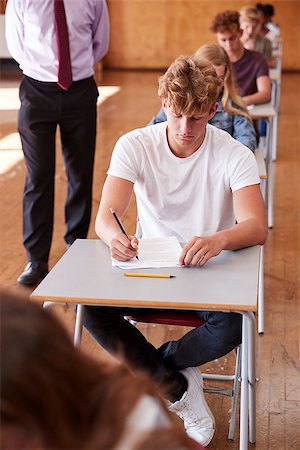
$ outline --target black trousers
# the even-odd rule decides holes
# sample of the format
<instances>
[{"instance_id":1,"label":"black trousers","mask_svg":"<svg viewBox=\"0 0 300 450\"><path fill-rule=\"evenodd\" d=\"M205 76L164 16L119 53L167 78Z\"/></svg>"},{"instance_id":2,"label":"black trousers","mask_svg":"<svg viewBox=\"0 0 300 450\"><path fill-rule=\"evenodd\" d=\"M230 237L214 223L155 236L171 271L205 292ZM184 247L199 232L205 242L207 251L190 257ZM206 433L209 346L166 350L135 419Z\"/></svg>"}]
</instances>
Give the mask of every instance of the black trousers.
<instances>
[{"instance_id":1,"label":"black trousers","mask_svg":"<svg viewBox=\"0 0 300 450\"><path fill-rule=\"evenodd\" d=\"M149 342L145 338L141 332L123 317L129 315L150 314L154 310L132 308L92 306L86 306L84 325L102 347L129 365L130 369L146 371L164 390L168 399L173 402L180 399L188 386L185 378L179 371L186 368L198 366L228 353L241 343L242 327L242 319L240 314L232 313L201 311L197 312L198 316L206 321L204 325L193 329L176 341L167 342L157 349Z\"/></svg>"},{"instance_id":2,"label":"black trousers","mask_svg":"<svg viewBox=\"0 0 300 450\"><path fill-rule=\"evenodd\" d=\"M59 126L64 160L67 176L67 197L65 207L65 215L66 229L65 240L67 244L71 244L76 238L86 238L91 214L93 171L95 147L98 91L93 77L75 82L67 92L58 87L56 83L37 81L25 76L20 86L20 95L21 105L18 117L18 129L21 139L27 171L23 200L23 241L29 261L42 262L48 261L52 238L53 226L55 163L55 141L57 125Z\"/></svg>"}]
</instances>

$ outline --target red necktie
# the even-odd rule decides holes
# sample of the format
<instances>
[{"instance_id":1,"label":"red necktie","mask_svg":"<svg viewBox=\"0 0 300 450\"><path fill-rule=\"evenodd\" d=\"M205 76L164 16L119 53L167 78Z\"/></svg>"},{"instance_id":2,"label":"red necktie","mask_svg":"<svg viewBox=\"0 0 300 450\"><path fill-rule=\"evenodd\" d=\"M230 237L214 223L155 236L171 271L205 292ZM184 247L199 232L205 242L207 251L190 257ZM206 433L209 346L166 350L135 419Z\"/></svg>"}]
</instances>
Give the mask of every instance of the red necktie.
<instances>
[{"instance_id":1,"label":"red necktie","mask_svg":"<svg viewBox=\"0 0 300 450\"><path fill-rule=\"evenodd\" d=\"M63 89L67 91L70 87L72 83L72 72L70 55L69 40L68 31L65 12L64 4L63 0L54 0L54 7L55 27L58 49L58 58L59 62L58 75L58 80L57 84Z\"/></svg>"}]
</instances>

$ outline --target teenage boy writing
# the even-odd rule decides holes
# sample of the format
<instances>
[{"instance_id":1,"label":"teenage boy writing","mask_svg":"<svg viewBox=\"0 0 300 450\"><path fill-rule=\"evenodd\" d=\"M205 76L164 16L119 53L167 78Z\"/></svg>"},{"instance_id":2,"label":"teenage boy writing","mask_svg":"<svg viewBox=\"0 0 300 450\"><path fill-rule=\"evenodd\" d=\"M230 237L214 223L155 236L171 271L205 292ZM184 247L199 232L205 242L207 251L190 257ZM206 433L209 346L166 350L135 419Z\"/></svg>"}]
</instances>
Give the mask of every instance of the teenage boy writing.
<instances>
[{"instance_id":1,"label":"teenage boy writing","mask_svg":"<svg viewBox=\"0 0 300 450\"><path fill-rule=\"evenodd\" d=\"M135 236L125 236L118 227L110 211L111 206L120 218L125 214L134 190L137 200L138 215L144 238L174 235L182 242L186 242L179 261L182 265L202 266L224 249L231 250L264 243L267 235L264 205L259 186L260 182L255 159L251 152L227 133L208 124L208 120L215 114L221 85L213 66L207 61L201 61L194 57L178 57L159 81L159 93L168 121L132 131L120 138L116 144L103 190L96 222L97 235L110 247L112 257L124 262L138 255L138 241ZM188 435L203 445L208 445L214 434L215 423L204 397L201 374L196 367L227 353L241 342L241 321L240 314L202 311L197 314L206 320L205 325L191 331L177 341L165 343L158 349L151 345L138 330L125 320L123 316L138 313L134 308L86 307L85 325L103 347L113 354L122 354L130 368L147 371L164 390L169 401L169 409L182 417Z\"/></svg>"}]
</instances>

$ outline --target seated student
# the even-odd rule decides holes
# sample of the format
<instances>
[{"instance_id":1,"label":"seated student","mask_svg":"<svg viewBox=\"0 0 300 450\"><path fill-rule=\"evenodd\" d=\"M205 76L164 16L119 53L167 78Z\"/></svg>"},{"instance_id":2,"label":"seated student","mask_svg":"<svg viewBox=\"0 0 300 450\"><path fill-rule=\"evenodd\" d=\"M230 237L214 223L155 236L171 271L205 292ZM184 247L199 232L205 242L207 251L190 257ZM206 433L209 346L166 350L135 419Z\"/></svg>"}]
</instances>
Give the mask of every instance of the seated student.
<instances>
[{"instance_id":1,"label":"seated student","mask_svg":"<svg viewBox=\"0 0 300 450\"><path fill-rule=\"evenodd\" d=\"M279 26L272 21L272 17L276 14L274 8L272 4L266 4L256 3L256 9L257 9L260 22L260 26L259 33L270 40L272 44L272 48L276 49L278 45L278 42L280 34L280 30Z\"/></svg>"},{"instance_id":2,"label":"seated student","mask_svg":"<svg viewBox=\"0 0 300 450\"><path fill-rule=\"evenodd\" d=\"M244 47L249 50L253 50L263 54L267 58L269 68L274 66L274 62L272 58L272 48L271 41L267 38L259 34L260 22L258 12L255 8L251 7L243 7L240 11L240 27L242 31L241 41Z\"/></svg>"},{"instance_id":3,"label":"seated student","mask_svg":"<svg viewBox=\"0 0 300 450\"><path fill-rule=\"evenodd\" d=\"M212 32L216 33L218 42L226 51L232 64L233 71L235 80L237 84L240 94L247 105L265 103L271 100L271 84L269 76L269 71L267 62L264 56L260 53L245 49L241 41L242 32L240 28L239 19L239 12L228 10L218 14L213 20L211 28Z\"/></svg>"},{"instance_id":4,"label":"seated student","mask_svg":"<svg viewBox=\"0 0 300 450\"><path fill-rule=\"evenodd\" d=\"M210 62L194 57L181 57L176 59L159 81L159 96L168 121L156 125L134 130L120 137L114 148L96 219L96 233L110 248L111 256L120 261L127 261L138 255L138 240L134 235L125 236L120 230L109 210L113 207L120 219L126 213L134 190L136 196L139 221L143 237L176 236L180 242L185 242L179 261L181 265L201 268L212 258L224 250L232 250L265 243L267 233L264 204L260 189L260 181L256 161L253 153L225 132L207 123L218 109L217 100L222 84ZM121 352L132 370L143 369L162 387L169 402L169 408L183 420L188 435L203 445L208 445L214 435L215 421L204 397L202 375L196 367L228 353L241 342L241 315L234 313L203 311L196 313L207 323L192 330L177 341L166 342L158 349L148 342L140 331L127 321L123 316L142 312L135 308L86 306L85 326L105 349L115 355Z\"/></svg>"},{"instance_id":5,"label":"seated student","mask_svg":"<svg viewBox=\"0 0 300 450\"><path fill-rule=\"evenodd\" d=\"M184 429L173 418L165 406L156 389L144 375L134 377L124 366L98 363L74 347L66 331L52 314L24 298L17 298L4 292L0 292L1 367L0 416L1 423L0 448L4 450L29 450L62 449L76 450L113 449L117 450L188 449L198 448L197 444L186 436Z\"/></svg>"},{"instance_id":6,"label":"seated student","mask_svg":"<svg viewBox=\"0 0 300 450\"><path fill-rule=\"evenodd\" d=\"M255 129L243 101L236 91L230 61L224 49L220 46L216 44L205 44L196 51L195 56L201 59L206 59L212 63L218 76L223 80L224 85L218 99L218 107L216 113L208 122L208 123L226 131L237 140L249 148L254 151L257 145ZM168 120L163 108L161 108L157 115L150 121L149 125L158 123Z\"/></svg>"}]
</instances>

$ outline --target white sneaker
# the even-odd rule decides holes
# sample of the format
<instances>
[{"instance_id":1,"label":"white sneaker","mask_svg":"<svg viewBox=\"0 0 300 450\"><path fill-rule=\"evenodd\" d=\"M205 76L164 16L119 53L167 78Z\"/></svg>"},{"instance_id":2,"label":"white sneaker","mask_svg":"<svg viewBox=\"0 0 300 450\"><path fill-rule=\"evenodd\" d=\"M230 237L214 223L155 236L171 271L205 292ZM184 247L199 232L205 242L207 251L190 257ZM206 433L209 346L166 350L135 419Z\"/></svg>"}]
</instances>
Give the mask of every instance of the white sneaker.
<instances>
[{"instance_id":1,"label":"white sneaker","mask_svg":"<svg viewBox=\"0 0 300 450\"><path fill-rule=\"evenodd\" d=\"M180 371L186 378L188 382L188 388L181 399L169 405L169 410L176 413L184 422L184 425L188 436L204 446L209 444L213 437L215 429L215 421L212 413L206 402L203 390L203 379L199 370L195 367L191 367Z\"/></svg>"}]
</instances>

